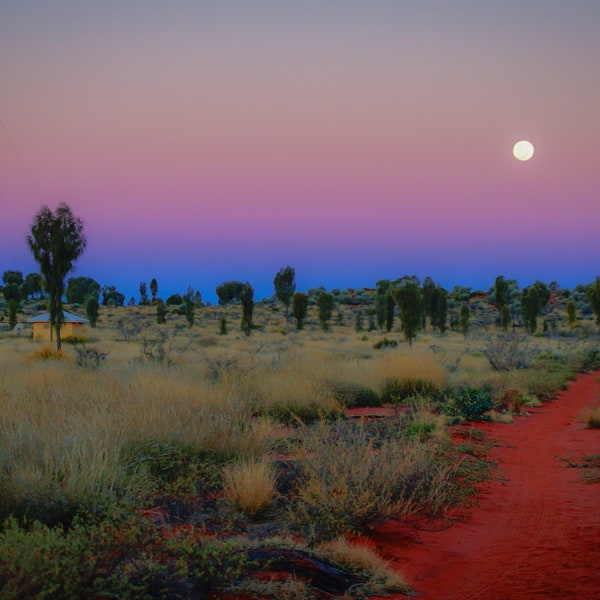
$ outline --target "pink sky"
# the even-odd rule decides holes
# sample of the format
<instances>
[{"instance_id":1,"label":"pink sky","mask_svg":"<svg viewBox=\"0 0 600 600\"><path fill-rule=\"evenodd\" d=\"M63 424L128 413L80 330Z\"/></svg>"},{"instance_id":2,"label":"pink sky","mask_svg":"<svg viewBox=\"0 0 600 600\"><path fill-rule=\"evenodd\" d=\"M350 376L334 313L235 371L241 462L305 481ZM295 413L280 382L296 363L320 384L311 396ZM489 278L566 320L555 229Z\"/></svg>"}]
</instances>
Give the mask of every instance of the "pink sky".
<instances>
[{"instance_id":1,"label":"pink sky","mask_svg":"<svg viewBox=\"0 0 600 600\"><path fill-rule=\"evenodd\" d=\"M428 274L447 287L457 284L487 289L499 273L527 285L536 279L555 280L566 287L591 281L600 273L600 238L595 230L600 216L600 4L594 0L565 2L383 1L368 2L111 2L3 3L0 12L0 253L2 269L36 270L24 240L38 207L66 201L85 223L89 244L73 275L88 275L137 298L139 282L157 278L162 296L192 286L214 301L214 287L229 278L252 282L259 297L271 295L274 272L288 264L296 267L298 287L371 287L378 278ZM512 144L526 137L537 148L533 160L523 164L511 157Z\"/></svg>"}]
</instances>

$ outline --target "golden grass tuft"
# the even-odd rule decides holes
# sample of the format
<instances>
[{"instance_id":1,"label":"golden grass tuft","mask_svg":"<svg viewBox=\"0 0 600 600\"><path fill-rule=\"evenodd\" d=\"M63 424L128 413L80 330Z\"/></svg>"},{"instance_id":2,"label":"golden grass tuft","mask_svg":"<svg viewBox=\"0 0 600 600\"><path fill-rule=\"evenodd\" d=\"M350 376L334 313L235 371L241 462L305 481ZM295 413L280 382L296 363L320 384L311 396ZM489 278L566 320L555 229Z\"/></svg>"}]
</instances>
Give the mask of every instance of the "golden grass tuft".
<instances>
[{"instance_id":1,"label":"golden grass tuft","mask_svg":"<svg viewBox=\"0 0 600 600\"><path fill-rule=\"evenodd\" d=\"M223 489L224 497L229 503L238 508L249 517L255 517L269 506L273 500L275 492L275 473L272 463L265 457L258 460L248 459L226 466L223 472Z\"/></svg>"},{"instance_id":2,"label":"golden grass tuft","mask_svg":"<svg viewBox=\"0 0 600 600\"><path fill-rule=\"evenodd\" d=\"M367 546L351 544L347 539L341 537L319 547L318 553L322 558L326 558L355 573L368 576L370 580L369 586L371 594L390 594L395 593L410 594L412 589L401 574L391 568L389 564Z\"/></svg>"},{"instance_id":3,"label":"golden grass tuft","mask_svg":"<svg viewBox=\"0 0 600 600\"><path fill-rule=\"evenodd\" d=\"M28 362L34 361L57 360L68 360L67 356L63 350L58 350L50 344L43 344L32 353L28 358Z\"/></svg>"}]
</instances>

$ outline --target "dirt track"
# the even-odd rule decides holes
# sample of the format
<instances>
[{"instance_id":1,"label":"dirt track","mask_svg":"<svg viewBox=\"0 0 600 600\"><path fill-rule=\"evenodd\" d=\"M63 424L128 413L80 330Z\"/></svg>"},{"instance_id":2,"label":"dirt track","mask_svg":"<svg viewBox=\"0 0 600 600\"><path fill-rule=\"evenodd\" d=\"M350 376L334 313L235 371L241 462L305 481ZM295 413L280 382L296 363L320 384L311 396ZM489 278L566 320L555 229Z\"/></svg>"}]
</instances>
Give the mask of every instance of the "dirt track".
<instances>
[{"instance_id":1,"label":"dirt track","mask_svg":"<svg viewBox=\"0 0 600 600\"><path fill-rule=\"evenodd\" d=\"M373 539L374 544L405 576L421 598L435 600L487 600L556 599L597 600L600 596L600 483L587 484L583 482L581 469L568 467L565 458L577 461L586 455L600 454L600 430L585 429L579 417L581 409L600 400L600 385L597 373L580 377L555 399L529 411L529 417L518 417L512 425L491 424L476 425L499 443L491 455L500 460L501 476L480 496L480 505L472 510L468 521L439 532L421 532L409 534L388 524Z\"/></svg>"}]
</instances>

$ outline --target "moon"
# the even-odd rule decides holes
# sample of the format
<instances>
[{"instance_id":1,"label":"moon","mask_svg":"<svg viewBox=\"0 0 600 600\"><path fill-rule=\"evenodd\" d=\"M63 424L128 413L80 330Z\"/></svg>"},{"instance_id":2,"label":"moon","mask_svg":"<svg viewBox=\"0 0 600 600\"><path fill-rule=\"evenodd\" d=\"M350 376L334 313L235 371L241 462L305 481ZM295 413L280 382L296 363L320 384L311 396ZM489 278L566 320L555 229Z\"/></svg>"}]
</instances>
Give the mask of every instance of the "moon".
<instances>
[{"instance_id":1,"label":"moon","mask_svg":"<svg viewBox=\"0 0 600 600\"><path fill-rule=\"evenodd\" d=\"M521 140L516 143L513 148L513 154L516 159L520 161L528 161L533 156L534 152L534 147L532 143L526 140Z\"/></svg>"}]
</instances>

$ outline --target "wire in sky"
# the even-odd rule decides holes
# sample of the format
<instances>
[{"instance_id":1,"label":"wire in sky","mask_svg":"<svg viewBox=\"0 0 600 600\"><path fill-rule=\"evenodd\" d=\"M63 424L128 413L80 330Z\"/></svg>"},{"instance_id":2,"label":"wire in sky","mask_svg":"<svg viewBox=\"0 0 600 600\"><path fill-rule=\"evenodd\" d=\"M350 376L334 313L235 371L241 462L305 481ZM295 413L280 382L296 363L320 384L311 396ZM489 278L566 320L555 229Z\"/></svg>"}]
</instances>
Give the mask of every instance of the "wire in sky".
<instances>
[{"instance_id":1,"label":"wire in sky","mask_svg":"<svg viewBox=\"0 0 600 600\"><path fill-rule=\"evenodd\" d=\"M40 201L43 203L43 199L38 187L35 182L27 166L14 141L9 132L1 118L0 119L0 124L22 166L26 174Z\"/></svg>"}]
</instances>

